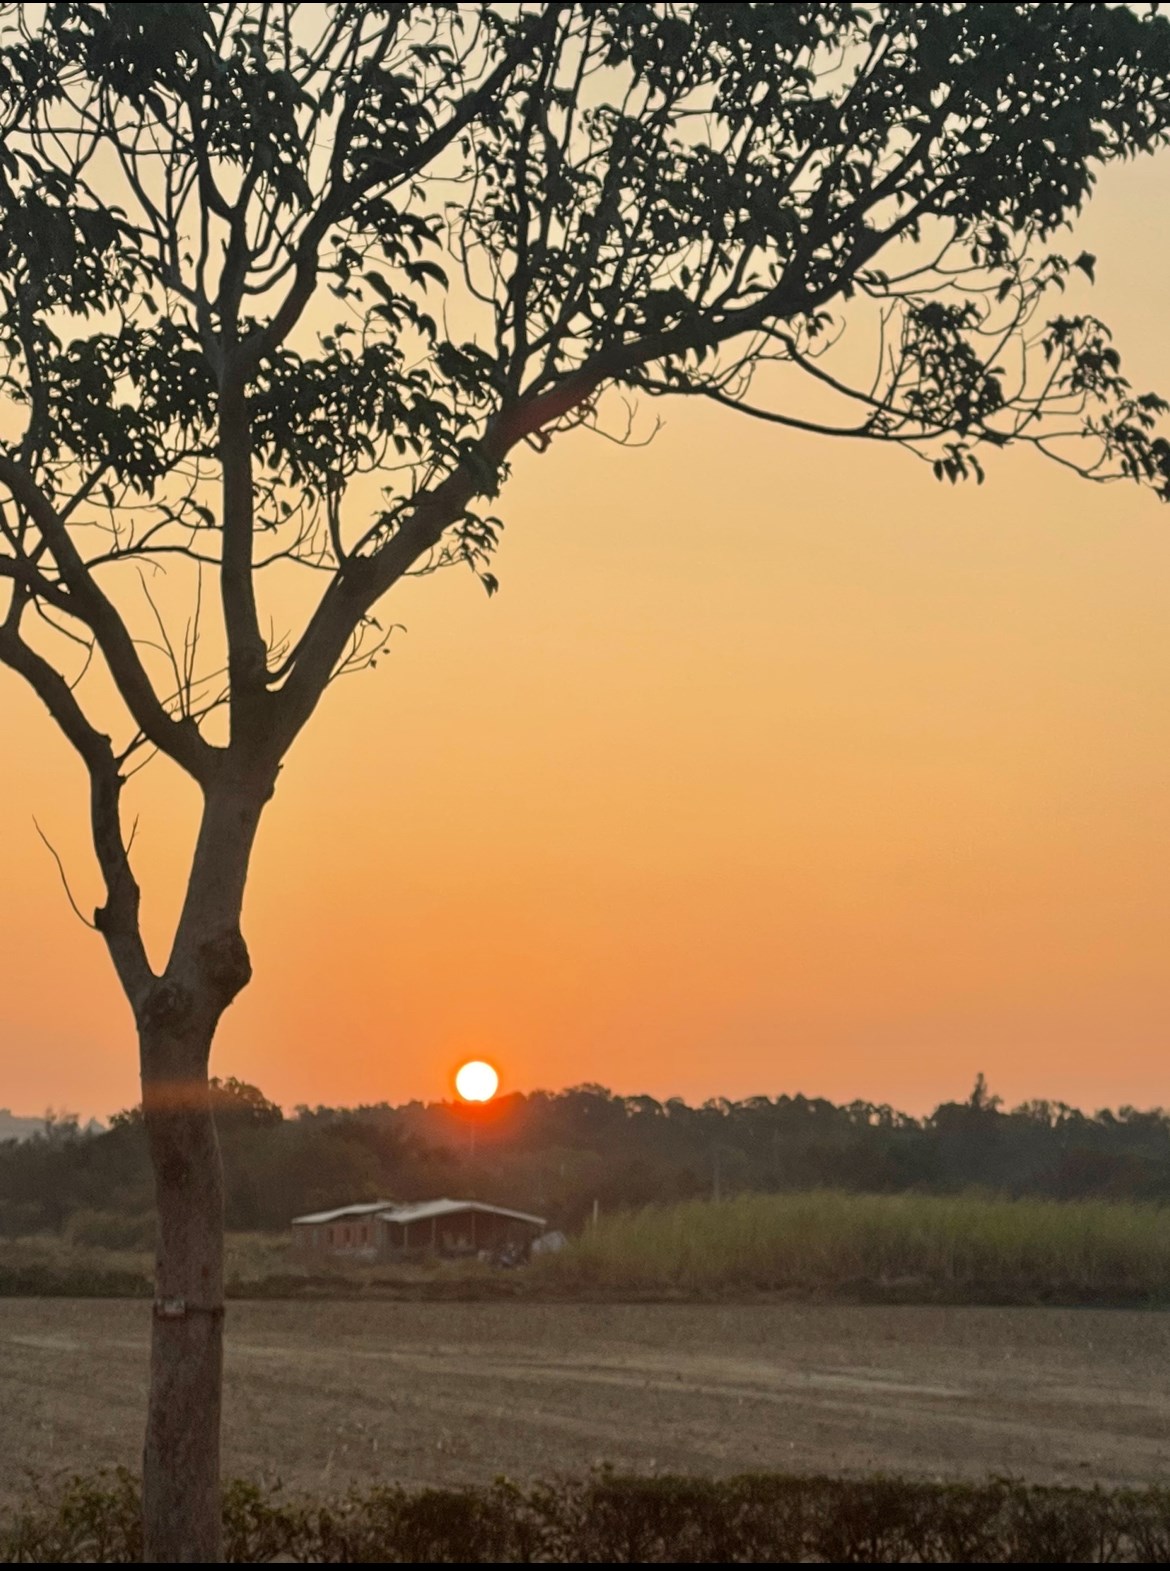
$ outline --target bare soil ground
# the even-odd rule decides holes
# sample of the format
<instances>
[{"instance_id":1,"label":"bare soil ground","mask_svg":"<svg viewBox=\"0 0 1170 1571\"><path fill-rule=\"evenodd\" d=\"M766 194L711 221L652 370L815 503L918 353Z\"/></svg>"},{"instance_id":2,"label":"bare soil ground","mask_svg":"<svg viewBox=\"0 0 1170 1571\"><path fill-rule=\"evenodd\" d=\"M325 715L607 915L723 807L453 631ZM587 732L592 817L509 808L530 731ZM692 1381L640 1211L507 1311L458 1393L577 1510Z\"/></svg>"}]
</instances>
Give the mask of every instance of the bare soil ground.
<instances>
[{"instance_id":1,"label":"bare soil ground","mask_svg":"<svg viewBox=\"0 0 1170 1571\"><path fill-rule=\"evenodd\" d=\"M320 1493L381 1481L445 1484L579 1472L605 1460L624 1470L718 1474L757 1470L905 1473L924 1477L977 1478L1003 1473L1038 1482L1164 1484L1170 1464L1170 1314L1137 1311L762 1304L740 1305L420 1304L384 1302L236 1302L228 1307L226 1472ZM22 1492L24 1475L136 1462L145 1390L149 1307L132 1301L0 1299L0 1496Z\"/></svg>"}]
</instances>

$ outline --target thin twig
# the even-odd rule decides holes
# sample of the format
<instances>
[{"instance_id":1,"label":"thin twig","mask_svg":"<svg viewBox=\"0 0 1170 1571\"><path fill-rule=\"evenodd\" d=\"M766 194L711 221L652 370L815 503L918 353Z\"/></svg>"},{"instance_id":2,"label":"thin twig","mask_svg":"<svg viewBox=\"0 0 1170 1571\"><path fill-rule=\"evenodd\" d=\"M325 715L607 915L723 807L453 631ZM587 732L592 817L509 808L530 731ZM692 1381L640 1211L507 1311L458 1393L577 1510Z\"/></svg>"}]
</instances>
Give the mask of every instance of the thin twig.
<instances>
[{"instance_id":1,"label":"thin twig","mask_svg":"<svg viewBox=\"0 0 1170 1571\"><path fill-rule=\"evenodd\" d=\"M33 823L39 836L55 861L63 887L70 905L74 913L84 926L93 931L98 931L95 923L84 915L73 896L62 861L60 856L41 828L34 814Z\"/></svg>"}]
</instances>

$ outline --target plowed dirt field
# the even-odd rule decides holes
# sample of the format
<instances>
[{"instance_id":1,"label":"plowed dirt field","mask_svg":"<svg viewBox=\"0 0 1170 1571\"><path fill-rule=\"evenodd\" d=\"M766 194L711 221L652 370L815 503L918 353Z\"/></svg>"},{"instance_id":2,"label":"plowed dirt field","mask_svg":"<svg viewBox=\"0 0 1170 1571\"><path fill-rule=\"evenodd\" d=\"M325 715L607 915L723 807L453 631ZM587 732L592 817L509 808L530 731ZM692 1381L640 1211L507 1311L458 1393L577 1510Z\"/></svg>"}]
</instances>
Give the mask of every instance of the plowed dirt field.
<instances>
[{"instance_id":1,"label":"plowed dirt field","mask_svg":"<svg viewBox=\"0 0 1170 1571\"><path fill-rule=\"evenodd\" d=\"M994 1473L1052 1482L1164 1483L1170 1474L1170 1314L1122 1311L793 1305L407 1304L234 1302L228 1311L225 1471L318 1492L373 1482L448 1483L577 1472L604 1461L632 1470L717 1474L749 1470L894 1471L929 1477L978 1478ZM149 1310L141 1301L0 1300L0 1494L20 1492L23 1474L136 1462L144 1402Z\"/></svg>"}]
</instances>

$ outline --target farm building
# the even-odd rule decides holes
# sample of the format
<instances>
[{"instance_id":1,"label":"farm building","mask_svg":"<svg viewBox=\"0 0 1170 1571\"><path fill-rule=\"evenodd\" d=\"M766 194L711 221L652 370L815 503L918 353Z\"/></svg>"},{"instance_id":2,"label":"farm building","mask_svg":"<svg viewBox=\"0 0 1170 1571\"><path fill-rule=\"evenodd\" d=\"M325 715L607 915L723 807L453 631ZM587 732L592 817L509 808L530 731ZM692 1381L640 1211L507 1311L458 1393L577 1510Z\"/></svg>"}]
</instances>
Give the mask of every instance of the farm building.
<instances>
[{"instance_id":1,"label":"farm building","mask_svg":"<svg viewBox=\"0 0 1170 1571\"><path fill-rule=\"evenodd\" d=\"M373 1259L377 1252L377 1213L393 1210L394 1201L379 1200L301 1216L292 1220L293 1244L304 1254L329 1255L351 1255Z\"/></svg>"},{"instance_id":2,"label":"farm building","mask_svg":"<svg viewBox=\"0 0 1170 1571\"><path fill-rule=\"evenodd\" d=\"M386 1201L370 1202L293 1218L293 1242L302 1256L342 1256L368 1260L392 1258L407 1252L424 1251L451 1255L474 1254L485 1251L495 1254L508 1249L524 1252L546 1229L546 1219L531 1214L478 1201L442 1199L402 1204Z\"/></svg>"}]
</instances>

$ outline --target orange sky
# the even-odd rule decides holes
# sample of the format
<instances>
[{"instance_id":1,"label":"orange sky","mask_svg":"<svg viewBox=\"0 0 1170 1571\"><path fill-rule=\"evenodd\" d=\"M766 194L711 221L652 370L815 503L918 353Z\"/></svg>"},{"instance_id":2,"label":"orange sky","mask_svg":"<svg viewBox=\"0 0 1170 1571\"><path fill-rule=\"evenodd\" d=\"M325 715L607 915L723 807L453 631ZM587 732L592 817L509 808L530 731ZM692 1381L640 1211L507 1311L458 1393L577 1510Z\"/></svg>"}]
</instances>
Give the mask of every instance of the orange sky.
<instances>
[{"instance_id":1,"label":"orange sky","mask_svg":"<svg viewBox=\"0 0 1170 1571\"><path fill-rule=\"evenodd\" d=\"M223 1023L213 1067L254 1080L283 1104L440 1097L459 1054L493 1057L509 1089L599 1081L622 1091L693 1097L791 1092L886 1100L915 1111L968 1091L978 1069L1008 1101L1041 1094L1087 1105L1170 1103L1170 512L1139 492L1089 486L1028 454L991 460L987 486L944 490L905 454L784 433L714 409L655 405L668 424L649 449L625 452L582 433L520 460L501 509L507 522L494 601L462 571L409 585L389 613L410 628L375 673L342 681L292 753L261 835L245 917L256 979ZM99 941L72 918L31 820L34 811L93 904L81 770L15 678L1 678L3 863L0 1105L105 1113L137 1096L131 1024ZM1100 255L1093 307L1114 325L1135 384L1170 390L1170 322L1161 292L1170 234L1170 155L1110 173L1077 239ZM166 930L189 842L194 790L161 767L142 784L138 860L154 931Z\"/></svg>"}]
</instances>

